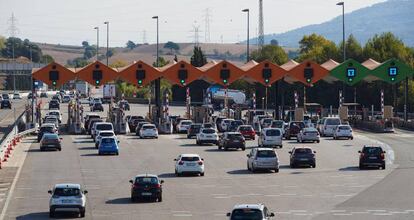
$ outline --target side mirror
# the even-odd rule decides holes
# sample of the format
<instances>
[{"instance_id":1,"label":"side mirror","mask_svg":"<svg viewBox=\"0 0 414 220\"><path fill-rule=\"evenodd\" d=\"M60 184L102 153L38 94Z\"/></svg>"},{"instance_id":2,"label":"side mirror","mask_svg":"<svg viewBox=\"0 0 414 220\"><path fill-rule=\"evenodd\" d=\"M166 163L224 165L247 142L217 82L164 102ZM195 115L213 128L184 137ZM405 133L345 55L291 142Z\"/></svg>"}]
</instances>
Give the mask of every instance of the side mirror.
<instances>
[{"instance_id":1,"label":"side mirror","mask_svg":"<svg viewBox=\"0 0 414 220\"><path fill-rule=\"evenodd\" d=\"M129 180L130 183L133 184L133 180Z\"/></svg>"},{"instance_id":2,"label":"side mirror","mask_svg":"<svg viewBox=\"0 0 414 220\"><path fill-rule=\"evenodd\" d=\"M269 213L271 214L268 216L273 217L276 215L274 213Z\"/></svg>"},{"instance_id":3,"label":"side mirror","mask_svg":"<svg viewBox=\"0 0 414 220\"><path fill-rule=\"evenodd\" d=\"M202 161L205 161L203 160L205 159L201 158Z\"/></svg>"},{"instance_id":4,"label":"side mirror","mask_svg":"<svg viewBox=\"0 0 414 220\"><path fill-rule=\"evenodd\" d=\"M160 183L163 184L164 182L164 180L161 180Z\"/></svg>"},{"instance_id":5,"label":"side mirror","mask_svg":"<svg viewBox=\"0 0 414 220\"><path fill-rule=\"evenodd\" d=\"M290 154L292 154L292 151L287 152Z\"/></svg>"},{"instance_id":6,"label":"side mirror","mask_svg":"<svg viewBox=\"0 0 414 220\"><path fill-rule=\"evenodd\" d=\"M229 217L231 216L231 213L227 213L226 216Z\"/></svg>"},{"instance_id":7,"label":"side mirror","mask_svg":"<svg viewBox=\"0 0 414 220\"><path fill-rule=\"evenodd\" d=\"M174 159L174 161L177 161L177 159Z\"/></svg>"},{"instance_id":8,"label":"side mirror","mask_svg":"<svg viewBox=\"0 0 414 220\"><path fill-rule=\"evenodd\" d=\"M248 154L245 155L248 157L250 157L250 155Z\"/></svg>"},{"instance_id":9,"label":"side mirror","mask_svg":"<svg viewBox=\"0 0 414 220\"><path fill-rule=\"evenodd\" d=\"M119 139L117 142L118 143L120 143Z\"/></svg>"},{"instance_id":10,"label":"side mirror","mask_svg":"<svg viewBox=\"0 0 414 220\"><path fill-rule=\"evenodd\" d=\"M316 151L313 151L313 153L316 153Z\"/></svg>"},{"instance_id":11,"label":"side mirror","mask_svg":"<svg viewBox=\"0 0 414 220\"><path fill-rule=\"evenodd\" d=\"M48 194L52 194L52 190L48 190Z\"/></svg>"},{"instance_id":12,"label":"side mirror","mask_svg":"<svg viewBox=\"0 0 414 220\"><path fill-rule=\"evenodd\" d=\"M358 151L358 153L363 153L360 151Z\"/></svg>"},{"instance_id":13,"label":"side mirror","mask_svg":"<svg viewBox=\"0 0 414 220\"><path fill-rule=\"evenodd\" d=\"M86 190L84 190L84 194L87 194L89 192Z\"/></svg>"}]
</instances>

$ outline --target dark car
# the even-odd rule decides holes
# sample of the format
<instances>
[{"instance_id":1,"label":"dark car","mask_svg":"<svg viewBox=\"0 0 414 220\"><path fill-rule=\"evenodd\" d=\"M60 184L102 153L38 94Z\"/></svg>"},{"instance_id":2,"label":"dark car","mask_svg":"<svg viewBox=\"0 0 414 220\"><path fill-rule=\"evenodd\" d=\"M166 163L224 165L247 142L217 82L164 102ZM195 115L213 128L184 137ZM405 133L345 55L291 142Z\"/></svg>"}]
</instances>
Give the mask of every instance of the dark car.
<instances>
[{"instance_id":1,"label":"dark car","mask_svg":"<svg viewBox=\"0 0 414 220\"><path fill-rule=\"evenodd\" d=\"M59 151L61 151L62 147L61 146L61 140L57 134L53 133L45 133L42 138L40 142L40 150L43 151L47 149L55 149Z\"/></svg>"},{"instance_id":2,"label":"dark car","mask_svg":"<svg viewBox=\"0 0 414 220\"><path fill-rule=\"evenodd\" d=\"M120 101L118 105L119 107L127 111L130 111L130 106L128 102L129 101L124 100L122 101Z\"/></svg>"},{"instance_id":3,"label":"dark car","mask_svg":"<svg viewBox=\"0 0 414 220\"><path fill-rule=\"evenodd\" d=\"M1 101L1 109L7 108L11 109L11 104L10 100L6 99L5 99Z\"/></svg>"},{"instance_id":4,"label":"dark car","mask_svg":"<svg viewBox=\"0 0 414 220\"><path fill-rule=\"evenodd\" d=\"M49 103L49 110L52 109L60 109L60 103L56 100L51 100Z\"/></svg>"},{"instance_id":5,"label":"dark car","mask_svg":"<svg viewBox=\"0 0 414 220\"><path fill-rule=\"evenodd\" d=\"M91 108L92 113L93 112L98 111L104 111L104 109L102 103L94 103L92 107Z\"/></svg>"},{"instance_id":6,"label":"dark car","mask_svg":"<svg viewBox=\"0 0 414 220\"><path fill-rule=\"evenodd\" d=\"M40 94L40 98L47 98L48 96L46 92L41 92Z\"/></svg>"},{"instance_id":7,"label":"dark car","mask_svg":"<svg viewBox=\"0 0 414 220\"><path fill-rule=\"evenodd\" d=\"M151 124L148 122L144 121L142 122L138 122L137 127L136 125L135 132L137 136L141 135L139 133L143 125L147 124Z\"/></svg>"},{"instance_id":8,"label":"dark car","mask_svg":"<svg viewBox=\"0 0 414 220\"><path fill-rule=\"evenodd\" d=\"M233 120L235 121L231 121L228 129L230 131L237 131L237 130L240 125L244 125L244 122L241 120Z\"/></svg>"},{"instance_id":9,"label":"dark car","mask_svg":"<svg viewBox=\"0 0 414 220\"><path fill-rule=\"evenodd\" d=\"M192 138L192 137L197 135L199 133L202 126L202 124L191 124L190 127L187 132L187 138Z\"/></svg>"},{"instance_id":10,"label":"dark car","mask_svg":"<svg viewBox=\"0 0 414 220\"><path fill-rule=\"evenodd\" d=\"M132 184L131 187L131 201L134 202L140 199L147 199L155 201L162 202L162 185L164 181L159 179L157 175L144 174L146 175L140 175L136 176L134 180L132 180L128 181Z\"/></svg>"},{"instance_id":11,"label":"dark car","mask_svg":"<svg viewBox=\"0 0 414 220\"><path fill-rule=\"evenodd\" d=\"M301 166L309 166L315 168L316 166L315 151L312 151L312 149L307 147L301 147L299 148L295 148L291 150L293 151L289 151L290 157L290 166L291 168L295 168Z\"/></svg>"},{"instance_id":12,"label":"dark car","mask_svg":"<svg viewBox=\"0 0 414 220\"><path fill-rule=\"evenodd\" d=\"M224 150L231 149L229 148L241 149L244 151L246 147L245 146L245 140L241 133L237 132L225 132L220 138L218 142L218 149L220 150L224 148Z\"/></svg>"},{"instance_id":13,"label":"dark car","mask_svg":"<svg viewBox=\"0 0 414 220\"><path fill-rule=\"evenodd\" d=\"M60 95L54 95L51 100L55 100L59 102L60 104L61 100Z\"/></svg>"},{"instance_id":14,"label":"dark car","mask_svg":"<svg viewBox=\"0 0 414 220\"><path fill-rule=\"evenodd\" d=\"M360 153L359 166L360 169L363 169L367 167L376 167L384 169L386 168L386 164L385 155L386 153L381 147L377 146L364 146L362 150L358 152Z\"/></svg>"},{"instance_id":15,"label":"dark car","mask_svg":"<svg viewBox=\"0 0 414 220\"><path fill-rule=\"evenodd\" d=\"M52 124L45 124L47 125L42 125L42 127L40 127L37 138L37 140L39 143L42 138L44 134L48 133L52 133L52 134L56 133L56 127Z\"/></svg>"},{"instance_id":16,"label":"dark car","mask_svg":"<svg viewBox=\"0 0 414 220\"><path fill-rule=\"evenodd\" d=\"M245 139L248 139L255 140L256 133L252 126L250 125L243 125L239 126L237 131L241 133Z\"/></svg>"},{"instance_id":17,"label":"dark car","mask_svg":"<svg viewBox=\"0 0 414 220\"><path fill-rule=\"evenodd\" d=\"M145 122L145 119L138 118L130 120L129 124L128 122L129 126L131 132L135 132L137 127L140 122Z\"/></svg>"},{"instance_id":18,"label":"dark car","mask_svg":"<svg viewBox=\"0 0 414 220\"><path fill-rule=\"evenodd\" d=\"M92 118L89 122L88 128L87 132L88 130L88 134L91 134L91 130L94 124L98 122L103 122L103 120L99 118Z\"/></svg>"},{"instance_id":19,"label":"dark car","mask_svg":"<svg viewBox=\"0 0 414 220\"><path fill-rule=\"evenodd\" d=\"M10 98L9 94L5 93L3 93L2 96L3 99L10 99Z\"/></svg>"},{"instance_id":20,"label":"dark car","mask_svg":"<svg viewBox=\"0 0 414 220\"><path fill-rule=\"evenodd\" d=\"M285 131L285 138L290 141L291 137L297 137L297 135L305 126L304 122L300 121L294 121L290 122L286 130Z\"/></svg>"},{"instance_id":21,"label":"dark car","mask_svg":"<svg viewBox=\"0 0 414 220\"><path fill-rule=\"evenodd\" d=\"M89 127L89 122L93 119L98 119L102 118L98 115L87 115L85 118L85 124L84 122L85 126L85 130L88 130L89 129L88 125Z\"/></svg>"}]
</instances>

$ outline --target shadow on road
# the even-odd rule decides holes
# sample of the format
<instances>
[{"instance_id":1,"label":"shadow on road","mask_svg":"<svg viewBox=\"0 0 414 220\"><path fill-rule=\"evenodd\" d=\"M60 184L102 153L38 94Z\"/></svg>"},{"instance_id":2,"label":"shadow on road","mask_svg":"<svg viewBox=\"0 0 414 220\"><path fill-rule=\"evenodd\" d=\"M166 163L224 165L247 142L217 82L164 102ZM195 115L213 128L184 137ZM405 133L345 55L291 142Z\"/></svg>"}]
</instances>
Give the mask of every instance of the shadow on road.
<instances>
[{"instance_id":1,"label":"shadow on road","mask_svg":"<svg viewBox=\"0 0 414 220\"><path fill-rule=\"evenodd\" d=\"M160 178L176 178L176 175L173 173L164 173L157 176Z\"/></svg>"},{"instance_id":2,"label":"shadow on road","mask_svg":"<svg viewBox=\"0 0 414 220\"><path fill-rule=\"evenodd\" d=\"M80 156L102 156L97 153L91 153L89 154L83 154Z\"/></svg>"},{"instance_id":3,"label":"shadow on road","mask_svg":"<svg viewBox=\"0 0 414 220\"><path fill-rule=\"evenodd\" d=\"M49 212L41 212L37 213L32 213L24 215L18 216L15 218L18 220L28 220L45 219L49 219ZM52 219L71 219L79 216L79 213L75 212L56 212L55 215L56 216Z\"/></svg>"},{"instance_id":4,"label":"shadow on road","mask_svg":"<svg viewBox=\"0 0 414 220\"><path fill-rule=\"evenodd\" d=\"M81 147L77 149L81 150L95 150L98 148L92 147Z\"/></svg>"},{"instance_id":5,"label":"shadow on road","mask_svg":"<svg viewBox=\"0 0 414 220\"><path fill-rule=\"evenodd\" d=\"M361 170L360 168L359 170L359 166L350 166L348 167L340 168L339 171L345 171L343 172L350 171L357 171L372 170L380 170L376 167L365 167L365 168Z\"/></svg>"},{"instance_id":6,"label":"shadow on road","mask_svg":"<svg viewBox=\"0 0 414 220\"><path fill-rule=\"evenodd\" d=\"M125 198L120 198L109 200L108 200L104 203L109 204L119 204L117 205L124 204L131 204L131 198L129 197L123 197Z\"/></svg>"},{"instance_id":7,"label":"shadow on road","mask_svg":"<svg viewBox=\"0 0 414 220\"><path fill-rule=\"evenodd\" d=\"M41 152L39 148L32 148L28 150L25 151L28 152Z\"/></svg>"},{"instance_id":8,"label":"shadow on road","mask_svg":"<svg viewBox=\"0 0 414 220\"><path fill-rule=\"evenodd\" d=\"M72 143L96 143L92 140L84 140L82 141L75 141Z\"/></svg>"}]
</instances>

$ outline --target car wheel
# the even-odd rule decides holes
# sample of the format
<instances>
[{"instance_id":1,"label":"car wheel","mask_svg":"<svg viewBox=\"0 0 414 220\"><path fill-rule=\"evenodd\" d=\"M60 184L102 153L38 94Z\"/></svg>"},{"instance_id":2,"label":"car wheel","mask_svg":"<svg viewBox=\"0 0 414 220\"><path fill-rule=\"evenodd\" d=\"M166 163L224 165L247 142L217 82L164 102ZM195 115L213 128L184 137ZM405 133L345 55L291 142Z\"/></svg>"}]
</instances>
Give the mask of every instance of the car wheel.
<instances>
[{"instance_id":1,"label":"car wheel","mask_svg":"<svg viewBox=\"0 0 414 220\"><path fill-rule=\"evenodd\" d=\"M288 135L286 139L289 140L292 138L289 136Z\"/></svg>"},{"instance_id":2,"label":"car wheel","mask_svg":"<svg viewBox=\"0 0 414 220\"><path fill-rule=\"evenodd\" d=\"M58 147L58 151L61 151L63 149L59 148Z\"/></svg>"},{"instance_id":3,"label":"car wheel","mask_svg":"<svg viewBox=\"0 0 414 220\"><path fill-rule=\"evenodd\" d=\"M83 218L85 217L85 210L84 209L80 211L80 217Z\"/></svg>"},{"instance_id":4,"label":"car wheel","mask_svg":"<svg viewBox=\"0 0 414 220\"><path fill-rule=\"evenodd\" d=\"M317 142L318 143L320 143L319 139Z\"/></svg>"},{"instance_id":5,"label":"car wheel","mask_svg":"<svg viewBox=\"0 0 414 220\"><path fill-rule=\"evenodd\" d=\"M300 142L298 138L297 141L298 144Z\"/></svg>"},{"instance_id":6,"label":"car wheel","mask_svg":"<svg viewBox=\"0 0 414 220\"><path fill-rule=\"evenodd\" d=\"M157 200L159 201L157 202L162 202L162 195L160 195Z\"/></svg>"},{"instance_id":7,"label":"car wheel","mask_svg":"<svg viewBox=\"0 0 414 220\"><path fill-rule=\"evenodd\" d=\"M41 146L40 151L44 151L44 147L43 149Z\"/></svg>"},{"instance_id":8,"label":"car wheel","mask_svg":"<svg viewBox=\"0 0 414 220\"><path fill-rule=\"evenodd\" d=\"M247 149L244 147L241 148L243 152L244 151Z\"/></svg>"},{"instance_id":9,"label":"car wheel","mask_svg":"<svg viewBox=\"0 0 414 220\"><path fill-rule=\"evenodd\" d=\"M205 175L204 171L203 173L200 173L200 176L204 176Z\"/></svg>"},{"instance_id":10,"label":"car wheel","mask_svg":"<svg viewBox=\"0 0 414 220\"><path fill-rule=\"evenodd\" d=\"M364 166L361 164L359 164L359 169L362 170L364 169Z\"/></svg>"},{"instance_id":11,"label":"car wheel","mask_svg":"<svg viewBox=\"0 0 414 220\"><path fill-rule=\"evenodd\" d=\"M247 164L247 170L250 171L251 171L249 164L248 162Z\"/></svg>"},{"instance_id":12,"label":"car wheel","mask_svg":"<svg viewBox=\"0 0 414 220\"><path fill-rule=\"evenodd\" d=\"M222 148L219 144L218 146L218 150L222 150Z\"/></svg>"},{"instance_id":13,"label":"car wheel","mask_svg":"<svg viewBox=\"0 0 414 220\"><path fill-rule=\"evenodd\" d=\"M279 147L280 149L283 148L283 145L280 145Z\"/></svg>"},{"instance_id":14,"label":"car wheel","mask_svg":"<svg viewBox=\"0 0 414 220\"><path fill-rule=\"evenodd\" d=\"M223 147L225 152L226 151L229 149L227 147Z\"/></svg>"},{"instance_id":15,"label":"car wheel","mask_svg":"<svg viewBox=\"0 0 414 220\"><path fill-rule=\"evenodd\" d=\"M255 167L253 166L255 165L252 165L251 170L252 173L255 173L256 171Z\"/></svg>"},{"instance_id":16,"label":"car wheel","mask_svg":"<svg viewBox=\"0 0 414 220\"><path fill-rule=\"evenodd\" d=\"M290 166L291 168L295 168L296 167L294 163L291 163Z\"/></svg>"},{"instance_id":17,"label":"car wheel","mask_svg":"<svg viewBox=\"0 0 414 220\"><path fill-rule=\"evenodd\" d=\"M382 167L382 170L384 170L386 169L386 165L384 165L386 164L382 165L381 169Z\"/></svg>"},{"instance_id":18,"label":"car wheel","mask_svg":"<svg viewBox=\"0 0 414 220\"><path fill-rule=\"evenodd\" d=\"M349 138L352 140L353 140L353 137Z\"/></svg>"},{"instance_id":19,"label":"car wheel","mask_svg":"<svg viewBox=\"0 0 414 220\"><path fill-rule=\"evenodd\" d=\"M316 168L316 164L314 164L313 163L312 168Z\"/></svg>"},{"instance_id":20,"label":"car wheel","mask_svg":"<svg viewBox=\"0 0 414 220\"><path fill-rule=\"evenodd\" d=\"M277 168L276 170L275 168L275 173L279 173L279 168Z\"/></svg>"}]
</instances>

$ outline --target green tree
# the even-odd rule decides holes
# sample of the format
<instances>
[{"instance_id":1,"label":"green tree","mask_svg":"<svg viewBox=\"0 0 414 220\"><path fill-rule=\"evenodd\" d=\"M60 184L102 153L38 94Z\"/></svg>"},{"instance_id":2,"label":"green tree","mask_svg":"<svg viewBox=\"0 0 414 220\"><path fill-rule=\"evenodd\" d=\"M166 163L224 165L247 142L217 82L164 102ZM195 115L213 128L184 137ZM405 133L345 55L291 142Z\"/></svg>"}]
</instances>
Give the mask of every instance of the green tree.
<instances>
[{"instance_id":1,"label":"green tree","mask_svg":"<svg viewBox=\"0 0 414 220\"><path fill-rule=\"evenodd\" d=\"M122 60L116 60L116 61L110 64L109 67L114 68L119 68L124 67L128 65L127 62L126 62Z\"/></svg>"},{"instance_id":2,"label":"green tree","mask_svg":"<svg viewBox=\"0 0 414 220\"><path fill-rule=\"evenodd\" d=\"M88 41L82 41L82 45L84 49L85 48L89 46L89 45Z\"/></svg>"},{"instance_id":3,"label":"green tree","mask_svg":"<svg viewBox=\"0 0 414 220\"><path fill-rule=\"evenodd\" d=\"M266 45L260 50L261 49L252 52L250 56L254 60L258 62L261 62L265 60L268 60L275 63L279 65L281 65L287 62L288 60L288 56L284 50L280 46L270 45Z\"/></svg>"},{"instance_id":4,"label":"green tree","mask_svg":"<svg viewBox=\"0 0 414 220\"><path fill-rule=\"evenodd\" d=\"M35 44L29 41L28 39L22 40L19 38L13 37L9 37L5 42L5 46L1 51L1 55L4 57L8 58L12 58L13 56L13 47L14 49L14 57L16 58L21 56L26 57L29 59L32 57L33 62L39 62L41 61L42 53L41 49Z\"/></svg>"},{"instance_id":5,"label":"green tree","mask_svg":"<svg viewBox=\"0 0 414 220\"><path fill-rule=\"evenodd\" d=\"M346 52L346 56L347 58L351 58L361 63L365 61L366 60L363 54L363 49L361 45L351 33L346 42L346 49L345 47ZM339 54L342 55L343 53L343 42L341 42L339 48Z\"/></svg>"},{"instance_id":6,"label":"green tree","mask_svg":"<svg viewBox=\"0 0 414 220\"><path fill-rule=\"evenodd\" d=\"M207 60L200 46L195 46L193 52L193 54L191 58L191 64L196 67L200 67L206 64L207 62Z\"/></svg>"},{"instance_id":7,"label":"green tree","mask_svg":"<svg viewBox=\"0 0 414 220\"><path fill-rule=\"evenodd\" d=\"M126 44L126 48L130 49L131 50L132 50L138 46L132 41L130 39Z\"/></svg>"},{"instance_id":8,"label":"green tree","mask_svg":"<svg viewBox=\"0 0 414 220\"><path fill-rule=\"evenodd\" d=\"M4 47L5 49L6 44L5 46L6 42L6 38L2 36L0 36L0 49L1 51Z\"/></svg>"},{"instance_id":9,"label":"green tree","mask_svg":"<svg viewBox=\"0 0 414 220\"><path fill-rule=\"evenodd\" d=\"M334 42L328 40L322 36L315 34L305 35L299 43L300 45L300 54L298 60L301 62L305 60L312 60L318 63L322 63L330 59L338 60L339 56L339 50Z\"/></svg>"},{"instance_id":10,"label":"green tree","mask_svg":"<svg viewBox=\"0 0 414 220\"><path fill-rule=\"evenodd\" d=\"M275 39L273 39L270 41L270 45L279 46L279 42Z\"/></svg>"},{"instance_id":11,"label":"green tree","mask_svg":"<svg viewBox=\"0 0 414 220\"><path fill-rule=\"evenodd\" d=\"M89 59L96 55L96 47L94 46L88 46L86 47L85 48L84 53L84 57L85 59Z\"/></svg>"},{"instance_id":12,"label":"green tree","mask_svg":"<svg viewBox=\"0 0 414 220\"><path fill-rule=\"evenodd\" d=\"M180 48L178 44L171 41L168 41L164 46L164 48L169 49L170 49L172 55L173 51L173 50L177 52Z\"/></svg>"},{"instance_id":13,"label":"green tree","mask_svg":"<svg viewBox=\"0 0 414 220\"><path fill-rule=\"evenodd\" d=\"M167 60L163 57L159 57L158 62L159 60L158 65L158 67L162 67L169 64L171 62ZM155 62L154 61L152 65L155 67L157 67L157 63Z\"/></svg>"},{"instance_id":14,"label":"green tree","mask_svg":"<svg viewBox=\"0 0 414 220\"><path fill-rule=\"evenodd\" d=\"M83 57L80 57L76 58L72 60L68 60L67 62L67 66L69 67L80 68L85 66L89 64L89 62Z\"/></svg>"},{"instance_id":15,"label":"green tree","mask_svg":"<svg viewBox=\"0 0 414 220\"><path fill-rule=\"evenodd\" d=\"M106 54L107 57L112 57L114 54L114 49L109 49Z\"/></svg>"},{"instance_id":16,"label":"green tree","mask_svg":"<svg viewBox=\"0 0 414 220\"><path fill-rule=\"evenodd\" d=\"M46 54L42 56L41 61L41 62L45 63L49 63L54 62L54 58L50 55Z\"/></svg>"},{"instance_id":17,"label":"green tree","mask_svg":"<svg viewBox=\"0 0 414 220\"><path fill-rule=\"evenodd\" d=\"M390 32L388 32L380 35L376 35L372 38L368 40L365 46L363 51L365 58L371 58L380 62L383 62L391 58L397 58L405 62L409 63L413 56L410 48L406 47L404 43L394 35Z\"/></svg>"}]
</instances>

